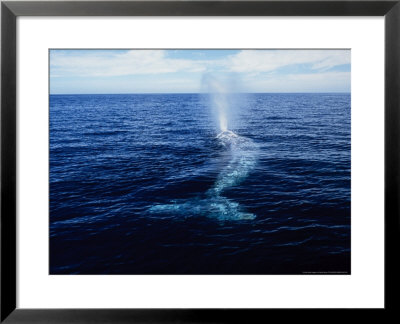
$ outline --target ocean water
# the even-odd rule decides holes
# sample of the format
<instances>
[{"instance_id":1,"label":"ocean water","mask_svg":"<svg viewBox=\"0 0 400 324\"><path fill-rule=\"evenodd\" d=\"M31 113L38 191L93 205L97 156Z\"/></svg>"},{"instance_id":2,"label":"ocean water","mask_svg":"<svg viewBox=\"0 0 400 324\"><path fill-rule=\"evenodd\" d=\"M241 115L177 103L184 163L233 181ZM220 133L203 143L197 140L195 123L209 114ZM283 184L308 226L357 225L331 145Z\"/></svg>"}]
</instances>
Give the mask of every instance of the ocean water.
<instances>
[{"instance_id":1,"label":"ocean water","mask_svg":"<svg viewBox=\"0 0 400 324\"><path fill-rule=\"evenodd\" d=\"M214 113L207 96L199 94L134 94L130 95L50 95L50 274L265 274L350 273L350 189L351 163L350 94L245 94L233 96L227 103L224 122Z\"/></svg>"}]
</instances>

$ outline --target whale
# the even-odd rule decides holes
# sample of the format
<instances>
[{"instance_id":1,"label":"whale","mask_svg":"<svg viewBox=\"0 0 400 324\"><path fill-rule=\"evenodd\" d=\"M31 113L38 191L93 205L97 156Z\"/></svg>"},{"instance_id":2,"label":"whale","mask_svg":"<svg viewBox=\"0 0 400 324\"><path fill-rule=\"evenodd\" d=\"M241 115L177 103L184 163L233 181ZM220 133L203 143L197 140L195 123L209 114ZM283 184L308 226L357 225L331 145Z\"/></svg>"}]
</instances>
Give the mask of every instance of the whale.
<instances>
[{"instance_id":1,"label":"whale","mask_svg":"<svg viewBox=\"0 0 400 324\"><path fill-rule=\"evenodd\" d=\"M257 218L254 214L246 211L246 209L238 203L226 197L225 193L231 188L239 185L245 180L256 166L258 146L253 140L247 137L241 136L230 130L224 130L215 137L229 155L228 163L224 166L218 174L214 184L203 195L189 199L172 200L169 204L157 204L150 207L149 212L153 214L160 213L170 213L183 216L195 215L204 216L220 220L251 220Z\"/></svg>"}]
</instances>

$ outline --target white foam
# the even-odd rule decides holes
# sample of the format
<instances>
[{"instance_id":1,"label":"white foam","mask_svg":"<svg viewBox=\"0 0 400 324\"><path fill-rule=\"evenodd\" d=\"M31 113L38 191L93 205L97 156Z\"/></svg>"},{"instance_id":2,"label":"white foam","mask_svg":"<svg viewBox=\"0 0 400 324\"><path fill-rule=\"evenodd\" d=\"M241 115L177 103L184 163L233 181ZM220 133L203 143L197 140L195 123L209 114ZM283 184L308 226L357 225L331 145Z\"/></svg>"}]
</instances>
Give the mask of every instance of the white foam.
<instances>
[{"instance_id":1,"label":"white foam","mask_svg":"<svg viewBox=\"0 0 400 324\"><path fill-rule=\"evenodd\" d=\"M204 197L200 197L179 202L174 202L170 204L161 204L153 206L148 210L152 213L169 213L178 214L183 216L192 215L197 215L215 218L221 220L233 220L254 219L256 215L246 212L242 206L222 195L225 190L238 185L245 180L256 165L258 147L251 139L240 136L231 131L224 131L217 135L217 137L221 144L230 150L231 158L227 166L220 172L214 185L206 192Z\"/></svg>"}]
</instances>

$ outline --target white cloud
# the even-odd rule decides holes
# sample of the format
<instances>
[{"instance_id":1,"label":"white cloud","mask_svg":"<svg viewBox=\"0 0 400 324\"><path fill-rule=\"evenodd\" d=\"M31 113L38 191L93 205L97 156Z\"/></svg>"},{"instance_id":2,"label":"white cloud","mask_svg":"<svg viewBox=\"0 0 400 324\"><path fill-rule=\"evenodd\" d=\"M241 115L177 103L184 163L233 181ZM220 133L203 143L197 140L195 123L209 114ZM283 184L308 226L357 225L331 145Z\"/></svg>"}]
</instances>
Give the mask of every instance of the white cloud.
<instances>
[{"instance_id":1,"label":"white cloud","mask_svg":"<svg viewBox=\"0 0 400 324\"><path fill-rule=\"evenodd\" d=\"M63 51L53 51L51 55L51 74L53 77L62 76L83 76L87 77L96 76L116 76L142 74L168 73L181 71L192 72L201 72L205 70L205 62L181 59L173 59L167 58L164 50L133 50L121 53L115 52L109 54L103 51L99 52L94 50L86 52L84 56L79 52L71 52L67 54Z\"/></svg>"},{"instance_id":2,"label":"white cloud","mask_svg":"<svg viewBox=\"0 0 400 324\"><path fill-rule=\"evenodd\" d=\"M193 92L204 91L201 85L202 78L209 73L235 82L235 87L238 91L257 92L309 92L350 91L350 72L341 72L328 70L339 65L350 64L350 50L242 50L233 55L219 56L208 56L204 52L200 60L198 54L194 60L187 52L186 57L176 58L170 57L167 50L138 50L122 51L94 50L78 51L51 51L51 88L53 92L75 93L79 92L96 93L100 91L105 92ZM278 69L286 66L294 66L283 70Z\"/></svg>"},{"instance_id":3,"label":"white cloud","mask_svg":"<svg viewBox=\"0 0 400 324\"><path fill-rule=\"evenodd\" d=\"M242 84L246 86L246 90L250 92L328 92L349 92L351 85L351 77L350 72L321 72L323 73L305 74L273 75L267 78L244 77Z\"/></svg>"},{"instance_id":4,"label":"white cloud","mask_svg":"<svg viewBox=\"0 0 400 324\"><path fill-rule=\"evenodd\" d=\"M350 64L350 50L245 50L228 58L225 63L226 68L233 72L269 72L285 66L297 64L311 64L311 69L328 69L335 66L345 64Z\"/></svg>"},{"instance_id":5,"label":"white cloud","mask_svg":"<svg viewBox=\"0 0 400 324\"><path fill-rule=\"evenodd\" d=\"M350 50L243 50L233 55L218 59L199 60L168 58L165 50L131 50L127 52L105 51L98 51L94 50L83 53L79 51L51 51L51 77L58 77L66 76L81 77L114 76L146 74L155 74L179 72L199 72L212 71L216 69L227 72L249 73L270 72L285 66L297 64L310 64L312 70L324 70L339 65L350 63Z\"/></svg>"}]
</instances>

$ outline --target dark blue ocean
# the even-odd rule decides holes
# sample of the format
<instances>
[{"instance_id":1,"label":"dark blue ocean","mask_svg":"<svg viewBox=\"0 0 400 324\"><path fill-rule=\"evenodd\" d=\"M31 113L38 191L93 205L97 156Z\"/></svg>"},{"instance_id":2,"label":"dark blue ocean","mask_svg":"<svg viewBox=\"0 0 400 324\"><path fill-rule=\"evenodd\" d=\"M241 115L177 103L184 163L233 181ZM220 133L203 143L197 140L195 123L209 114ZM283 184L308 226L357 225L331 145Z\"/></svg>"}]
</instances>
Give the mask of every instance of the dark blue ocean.
<instances>
[{"instance_id":1,"label":"dark blue ocean","mask_svg":"<svg viewBox=\"0 0 400 324\"><path fill-rule=\"evenodd\" d=\"M134 94L130 95L50 95L50 274L263 274L350 273L350 203L351 155L350 94L240 94L228 102L235 109L227 110L228 130L221 133L221 122L211 108L211 102L202 94Z\"/></svg>"}]
</instances>

